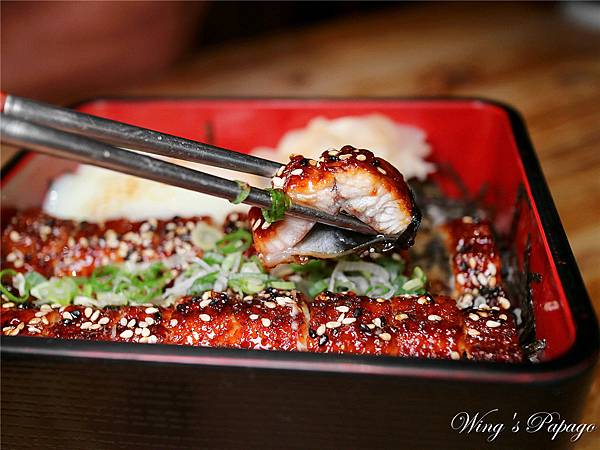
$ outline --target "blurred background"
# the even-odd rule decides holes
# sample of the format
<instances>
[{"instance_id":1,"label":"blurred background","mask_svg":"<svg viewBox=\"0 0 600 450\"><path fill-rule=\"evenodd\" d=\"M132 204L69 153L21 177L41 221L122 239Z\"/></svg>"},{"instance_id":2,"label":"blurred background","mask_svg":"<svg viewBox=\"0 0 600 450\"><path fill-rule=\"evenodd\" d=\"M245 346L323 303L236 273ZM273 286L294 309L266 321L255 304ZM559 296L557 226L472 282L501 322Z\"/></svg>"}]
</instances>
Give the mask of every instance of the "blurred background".
<instances>
[{"instance_id":1,"label":"blurred background","mask_svg":"<svg viewBox=\"0 0 600 450\"><path fill-rule=\"evenodd\" d=\"M330 3L260 2L1 2L1 86L3 91L64 104L102 95L229 96L416 96L454 95L487 97L509 103L523 113L595 307L600 308L600 3L496 3L334 2ZM584 422L600 424L599 382L585 410ZM587 435L578 443L580 448L594 448L594 436ZM12 152L4 150L1 161L5 162Z\"/></svg>"}]
</instances>

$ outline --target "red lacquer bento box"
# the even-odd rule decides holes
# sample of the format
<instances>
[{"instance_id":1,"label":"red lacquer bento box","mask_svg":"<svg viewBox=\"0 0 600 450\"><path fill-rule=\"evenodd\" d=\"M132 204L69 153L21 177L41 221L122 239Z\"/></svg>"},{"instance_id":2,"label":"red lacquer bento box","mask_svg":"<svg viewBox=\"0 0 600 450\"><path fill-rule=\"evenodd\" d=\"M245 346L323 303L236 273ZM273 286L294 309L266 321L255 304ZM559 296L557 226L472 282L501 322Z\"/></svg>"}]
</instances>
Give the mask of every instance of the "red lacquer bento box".
<instances>
[{"instance_id":1,"label":"red lacquer bento box","mask_svg":"<svg viewBox=\"0 0 600 450\"><path fill-rule=\"evenodd\" d=\"M424 129L433 150L432 161L456 171L471 194L483 192L483 202L492 212L496 229L511 245L513 270L524 274L535 325L529 338L546 342L538 363L507 364L342 355L332 355L54 340L19 336L2 338L2 439L7 448L307 448L401 447L406 448L481 448L494 432L463 429L459 421L488 413L486 422L505 426L491 444L507 448L569 446L571 434L563 432L554 439L543 427L536 433L526 431L527 418L539 411L557 412L568 424L577 422L598 355L598 324L521 117L510 108L493 102L470 99L343 100L243 99L101 99L79 105L81 111L245 152L259 145L275 146L285 131L305 126L311 118L381 113L397 121ZM2 199L3 221L16 209L40 206L51 179L73 168L75 164L43 155L22 153L2 170ZM455 186L442 177L437 180L448 195L457 195ZM510 430L517 420L522 422L518 432Z\"/></svg>"}]
</instances>

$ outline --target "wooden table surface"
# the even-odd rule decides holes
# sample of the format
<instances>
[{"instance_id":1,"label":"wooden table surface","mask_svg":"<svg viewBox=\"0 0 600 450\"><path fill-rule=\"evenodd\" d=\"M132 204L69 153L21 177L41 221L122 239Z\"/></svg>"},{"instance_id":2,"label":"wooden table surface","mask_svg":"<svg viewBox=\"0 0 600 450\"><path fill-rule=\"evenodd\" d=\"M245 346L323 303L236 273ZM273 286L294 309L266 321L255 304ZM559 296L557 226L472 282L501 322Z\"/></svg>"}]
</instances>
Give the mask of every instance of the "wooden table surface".
<instances>
[{"instance_id":1,"label":"wooden table surface","mask_svg":"<svg viewBox=\"0 0 600 450\"><path fill-rule=\"evenodd\" d=\"M247 96L395 96L450 95L479 96L496 99L514 105L524 116L571 244L596 310L600 308L600 31L582 27L568 18L559 6L512 4L469 4L413 5L389 9L363 16L350 17L312 27L206 49L194 55L160 78L105 94ZM596 380L581 421L600 425L600 383ZM578 449L595 449L600 431L579 440Z\"/></svg>"}]
</instances>

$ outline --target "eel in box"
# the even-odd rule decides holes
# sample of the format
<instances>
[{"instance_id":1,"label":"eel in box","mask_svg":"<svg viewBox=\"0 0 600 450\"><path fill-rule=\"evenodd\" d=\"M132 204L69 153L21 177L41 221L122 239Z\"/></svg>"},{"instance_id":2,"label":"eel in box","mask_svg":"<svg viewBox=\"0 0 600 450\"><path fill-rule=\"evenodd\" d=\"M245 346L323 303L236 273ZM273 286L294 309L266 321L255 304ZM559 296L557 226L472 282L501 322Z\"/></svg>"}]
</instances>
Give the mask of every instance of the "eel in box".
<instances>
[{"instance_id":1,"label":"eel in box","mask_svg":"<svg viewBox=\"0 0 600 450\"><path fill-rule=\"evenodd\" d=\"M153 220L134 222L123 220L108 221L103 224L56 219L36 210L32 210L16 214L2 233L2 267L15 269L20 272L34 270L47 277L56 276L88 276L99 266L127 262L136 263L163 260L174 255L189 253L197 253L200 257L201 250L191 244L191 235L198 223L212 221L206 217L176 218L169 220Z\"/></svg>"},{"instance_id":2,"label":"eel in box","mask_svg":"<svg viewBox=\"0 0 600 450\"><path fill-rule=\"evenodd\" d=\"M2 310L2 334L7 335L21 335L77 339L278 350L422 357L445 359L466 359L511 362L520 362L522 358L516 327L510 314L505 314L496 307L491 308L459 310L453 299L442 296L399 296L389 300L323 292L309 305L303 295L295 291L281 291L271 288L254 295L242 297L234 294L209 292L200 297L183 297L173 307L133 306L99 309L80 306L28 308L9 307Z\"/></svg>"}]
</instances>

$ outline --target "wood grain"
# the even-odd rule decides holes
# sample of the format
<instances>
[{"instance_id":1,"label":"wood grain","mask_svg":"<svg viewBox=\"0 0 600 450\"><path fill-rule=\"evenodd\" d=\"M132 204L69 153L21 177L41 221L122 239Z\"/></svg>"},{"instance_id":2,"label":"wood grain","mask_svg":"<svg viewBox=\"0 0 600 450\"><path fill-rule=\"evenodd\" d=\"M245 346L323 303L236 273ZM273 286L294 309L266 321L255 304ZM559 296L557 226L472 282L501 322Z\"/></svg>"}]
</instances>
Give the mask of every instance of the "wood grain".
<instances>
[{"instance_id":1,"label":"wood grain","mask_svg":"<svg viewBox=\"0 0 600 450\"><path fill-rule=\"evenodd\" d=\"M349 18L313 27L207 49L183 62L167 75L141 85L131 86L109 94L164 95L260 96L379 96L458 95L488 97L511 104L523 113L564 225L596 310L600 311L600 109L600 31L582 28L567 18L560 7L535 4L448 4L390 8L371 15ZM600 425L600 383L596 379L581 421ZM596 448L598 432L581 438L579 449Z\"/></svg>"}]
</instances>

